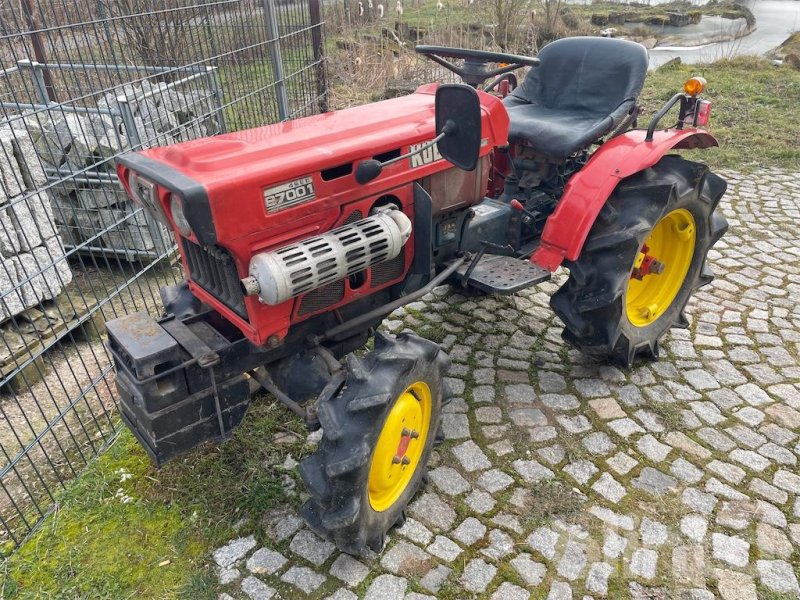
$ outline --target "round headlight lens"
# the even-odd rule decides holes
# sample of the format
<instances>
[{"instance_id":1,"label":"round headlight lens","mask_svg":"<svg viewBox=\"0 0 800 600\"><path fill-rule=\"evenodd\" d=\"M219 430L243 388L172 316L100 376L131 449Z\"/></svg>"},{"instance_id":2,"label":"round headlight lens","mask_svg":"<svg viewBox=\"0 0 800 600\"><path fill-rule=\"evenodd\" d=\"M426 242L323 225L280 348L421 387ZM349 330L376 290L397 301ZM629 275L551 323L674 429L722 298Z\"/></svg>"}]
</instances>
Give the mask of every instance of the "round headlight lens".
<instances>
[{"instance_id":1,"label":"round headlight lens","mask_svg":"<svg viewBox=\"0 0 800 600\"><path fill-rule=\"evenodd\" d=\"M190 235L192 231L183 211L183 202L181 197L173 193L170 200L170 208L173 220L180 233L187 238Z\"/></svg>"}]
</instances>

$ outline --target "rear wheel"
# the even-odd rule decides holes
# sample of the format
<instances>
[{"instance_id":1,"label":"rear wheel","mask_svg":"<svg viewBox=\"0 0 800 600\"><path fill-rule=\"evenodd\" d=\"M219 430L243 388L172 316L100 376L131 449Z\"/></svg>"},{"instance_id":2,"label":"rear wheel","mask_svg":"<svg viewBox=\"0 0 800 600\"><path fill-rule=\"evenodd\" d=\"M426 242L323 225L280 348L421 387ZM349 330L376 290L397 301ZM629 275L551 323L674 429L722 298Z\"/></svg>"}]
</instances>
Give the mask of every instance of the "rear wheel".
<instances>
[{"instance_id":1,"label":"rear wheel","mask_svg":"<svg viewBox=\"0 0 800 600\"><path fill-rule=\"evenodd\" d=\"M351 554L363 554L368 548L377 552L382 549L387 530L404 519L406 506L425 482L427 463L437 436L443 398L443 377L450 363L448 357L434 343L412 335L402 334L395 338L380 333L375 336L375 349L362 359L350 355L347 362L348 373L344 386L338 395L317 407L324 436L317 451L301 463L300 472L311 496L301 510L311 529L335 542L340 549Z\"/></svg>"},{"instance_id":2,"label":"rear wheel","mask_svg":"<svg viewBox=\"0 0 800 600\"><path fill-rule=\"evenodd\" d=\"M727 229L727 221L715 210L726 188L726 183L702 164L688 161L676 156L667 156L653 166L621 182L606 204L587 239L580 257L568 265L571 277L551 298L551 306L565 324L563 339L589 355L609 358L630 367L639 353L657 357L659 340L670 327L688 325L683 309L694 291L714 278L705 263L708 251Z\"/></svg>"}]
</instances>

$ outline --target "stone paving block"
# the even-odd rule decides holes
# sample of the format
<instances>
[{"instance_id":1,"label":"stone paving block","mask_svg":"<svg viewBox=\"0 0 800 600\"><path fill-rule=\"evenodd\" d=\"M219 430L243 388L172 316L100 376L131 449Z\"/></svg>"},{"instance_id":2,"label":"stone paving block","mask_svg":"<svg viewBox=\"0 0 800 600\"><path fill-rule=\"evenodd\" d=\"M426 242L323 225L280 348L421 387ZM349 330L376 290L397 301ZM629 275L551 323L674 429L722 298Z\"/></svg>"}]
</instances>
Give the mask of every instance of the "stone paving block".
<instances>
[{"instance_id":1,"label":"stone paving block","mask_svg":"<svg viewBox=\"0 0 800 600\"><path fill-rule=\"evenodd\" d=\"M451 507L435 494L427 492L412 503L409 508L409 513L424 524L437 530L448 531L452 526L456 517L456 513Z\"/></svg>"},{"instance_id":2,"label":"stone paving block","mask_svg":"<svg viewBox=\"0 0 800 600\"><path fill-rule=\"evenodd\" d=\"M713 556L714 558L738 567L745 567L749 562L749 556L750 544L741 538L734 536L730 536L720 533L712 533L712 540Z\"/></svg>"},{"instance_id":3,"label":"stone paving block","mask_svg":"<svg viewBox=\"0 0 800 600\"><path fill-rule=\"evenodd\" d=\"M548 560L552 560L555 556L556 546L558 539L558 534L546 527L541 527L536 530L527 538L526 542L530 548L537 551Z\"/></svg>"},{"instance_id":4,"label":"stone paving block","mask_svg":"<svg viewBox=\"0 0 800 600\"><path fill-rule=\"evenodd\" d=\"M269 600L275 596L276 590L254 576L248 576L242 581L241 586L242 591L252 600Z\"/></svg>"},{"instance_id":5,"label":"stone paving block","mask_svg":"<svg viewBox=\"0 0 800 600\"><path fill-rule=\"evenodd\" d=\"M331 556L335 549L334 544L320 538L309 530L302 530L294 536L289 547L291 551L319 567Z\"/></svg>"},{"instance_id":6,"label":"stone paving block","mask_svg":"<svg viewBox=\"0 0 800 600\"><path fill-rule=\"evenodd\" d=\"M655 495L662 495L674 490L677 486L677 480L673 477L666 474L651 467L645 467L640 473L638 477L634 478L631 482L635 487Z\"/></svg>"},{"instance_id":7,"label":"stone paving block","mask_svg":"<svg viewBox=\"0 0 800 600\"><path fill-rule=\"evenodd\" d=\"M250 572L261 575L270 575L281 569L286 564L287 559L280 553L268 548L261 548L254 553L247 561L246 566Z\"/></svg>"},{"instance_id":8,"label":"stone paving block","mask_svg":"<svg viewBox=\"0 0 800 600\"><path fill-rule=\"evenodd\" d=\"M420 576L429 570L434 563L432 557L416 545L401 540L394 545L389 550L385 550L380 559L380 563L383 568L397 575L406 576Z\"/></svg>"},{"instance_id":9,"label":"stone paving block","mask_svg":"<svg viewBox=\"0 0 800 600\"><path fill-rule=\"evenodd\" d=\"M469 472L491 468L492 465L485 453L471 439L456 446L452 449L453 453L464 469Z\"/></svg>"},{"instance_id":10,"label":"stone paving block","mask_svg":"<svg viewBox=\"0 0 800 600\"><path fill-rule=\"evenodd\" d=\"M548 568L542 563L534 561L528 553L521 553L508 562L512 566L527 585L532 587L540 584L544 578Z\"/></svg>"},{"instance_id":11,"label":"stone paving block","mask_svg":"<svg viewBox=\"0 0 800 600\"><path fill-rule=\"evenodd\" d=\"M364 600L403 600L408 584L408 580L389 574L383 574L374 579L365 593Z\"/></svg>"},{"instance_id":12,"label":"stone paving block","mask_svg":"<svg viewBox=\"0 0 800 600\"><path fill-rule=\"evenodd\" d=\"M428 472L430 479L442 493L449 495L456 496L464 493L470 490L471 486L467 480L457 471L451 467L441 466Z\"/></svg>"},{"instance_id":13,"label":"stone paving block","mask_svg":"<svg viewBox=\"0 0 800 600\"><path fill-rule=\"evenodd\" d=\"M253 535L248 537L235 539L223 546L215 550L212 555L215 562L222 568L227 568L233 565L238 561L245 557L257 544Z\"/></svg>"},{"instance_id":14,"label":"stone paving block","mask_svg":"<svg viewBox=\"0 0 800 600\"><path fill-rule=\"evenodd\" d=\"M452 570L444 565L438 565L432 569L420 580L420 584L426 589L436 594L449 576Z\"/></svg>"},{"instance_id":15,"label":"stone paving block","mask_svg":"<svg viewBox=\"0 0 800 600\"><path fill-rule=\"evenodd\" d=\"M330 574L343 582L350 587L355 587L365 579L369 573L369 568L359 561L349 555L342 553L336 559L331 566L330 570Z\"/></svg>"},{"instance_id":16,"label":"stone paving block","mask_svg":"<svg viewBox=\"0 0 800 600\"><path fill-rule=\"evenodd\" d=\"M318 573L307 567L295 566L291 566L281 577L281 581L292 585L307 594L311 594L325 582L326 578L323 574Z\"/></svg>"},{"instance_id":17,"label":"stone paving block","mask_svg":"<svg viewBox=\"0 0 800 600\"><path fill-rule=\"evenodd\" d=\"M433 543L426 548L427 552L447 562L451 562L457 558L462 553L462 549L455 543L447 537L439 535L435 539Z\"/></svg>"},{"instance_id":18,"label":"stone paving block","mask_svg":"<svg viewBox=\"0 0 800 600\"><path fill-rule=\"evenodd\" d=\"M554 476L554 472L534 460L526 460L518 459L512 463L512 467L519 473L526 482L531 483L536 483L543 480L552 479Z\"/></svg>"},{"instance_id":19,"label":"stone paving block","mask_svg":"<svg viewBox=\"0 0 800 600\"><path fill-rule=\"evenodd\" d=\"M635 576L647 579L653 579L656 575L656 565L658 558L658 554L655 550L643 548L639 548L634 551L632 555L629 567L631 572Z\"/></svg>"},{"instance_id":20,"label":"stone paving block","mask_svg":"<svg viewBox=\"0 0 800 600\"><path fill-rule=\"evenodd\" d=\"M465 567L461 578L461 582L464 588L469 591L479 593L485 591L497 572L496 567L478 558L470 561Z\"/></svg>"},{"instance_id":21,"label":"stone paving block","mask_svg":"<svg viewBox=\"0 0 800 600\"><path fill-rule=\"evenodd\" d=\"M530 596L530 592L518 586L508 582L503 582L491 596L491 600L527 600Z\"/></svg>"},{"instance_id":22,"label":"stone paving block","mask_svg":"<svg viewBox=\"0 0 800 600\"><path fill-rule=\"evenodd\" d=\"M581 574L587 562L587 555L584 545L570 539L566 544L561 558L558 563L557 570L558 575L571 581L575 581Z\"/></svg>"},{"instance_id":23,"label":"stone paving block","mask_svg":"<svg viewBox=\"0 0 800 600\"><path fill-rule=\"evenodd\" d=\"M718 581L717 586L722 600L758 600L756 588L753 578L744 573L728 570L716 569L715 574Z\"/></svg>"}]
</instances>

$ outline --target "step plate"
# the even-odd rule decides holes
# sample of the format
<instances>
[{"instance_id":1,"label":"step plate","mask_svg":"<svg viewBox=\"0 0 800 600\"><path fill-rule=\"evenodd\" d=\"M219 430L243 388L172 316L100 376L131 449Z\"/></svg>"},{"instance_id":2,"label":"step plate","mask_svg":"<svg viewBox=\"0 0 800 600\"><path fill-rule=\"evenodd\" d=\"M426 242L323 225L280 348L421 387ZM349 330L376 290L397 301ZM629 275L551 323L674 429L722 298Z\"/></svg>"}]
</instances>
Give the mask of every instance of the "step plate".
<instances>
[{"instance_id":1,"label":"step plate","mask_svg":"<svg viewBox=\"0 0 800 600\"><path fill-rule=\"evenodd\" d=\"M491 294L509 295L550 279L551 275L550 271L531 264L528 259L521 259L509 256L485 254L478 263L467 281L468 285ZM469 262L457 271L462 276L467 272Z\"/></svg>"}]
</instances>

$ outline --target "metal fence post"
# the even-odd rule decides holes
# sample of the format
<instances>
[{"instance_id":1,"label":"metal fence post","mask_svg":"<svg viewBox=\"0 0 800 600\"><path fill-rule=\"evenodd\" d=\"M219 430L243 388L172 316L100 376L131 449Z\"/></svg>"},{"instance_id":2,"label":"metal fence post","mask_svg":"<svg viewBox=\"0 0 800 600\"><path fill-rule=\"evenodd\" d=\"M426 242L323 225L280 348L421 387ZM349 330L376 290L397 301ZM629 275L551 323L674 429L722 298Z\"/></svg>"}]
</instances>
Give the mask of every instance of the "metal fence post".
<instances>
[{"instance_id":1,"label":"metal fence post","mask_svg":"<svg viewBox=\"0 0 800 600\"><path fill-rule=\"evenodd\" d=\"M228 131L225 119L224 109L223 105L224 101L223 95L219 79L218 71L218 67L214 66L206 67L208 75L208 80L214 96L217 108L217 114L219 130L219 133L225 133Z\"/></svg>"},{"instance_id":2,"label":"metal fence post","mask_svg":"<svg viewBox=\"0 0 800 600\"><path fill-rule=\"evenodd\" d=\"M322 32L322 27L321 0L309 0L309 6L312 29L311 30L313 53L315 64L316 82L318 101L319 112L328 112L327 89L327 84L325 64L325 51Z\"/></svg>"},{"instance_id":3,"label":"metal fence post","mask_svg":"<svg viewBox=\"0 0 800 600\"><path fill-rule=\"evenodd\" d=\"M289 110L282 56L279 35L277 17L273 0L262 0L265 21L272 64L278 108L278 115L281 120L285 120L289 118Z\"/></svg>"},{"instance_id":4,"label":"metal fence post","mask_svg":"<svg viewBox=\"0 0 800 600\"><path fill-rule=\"evenodd\" d=\"M32 76L37 97L40 103L46 105L50 104L51 101L46 83L44 70L38 62L34 62L27 59L17 61L17 65L21 71L29 69Z\"/></svg>"},{"instance_id":5,"label":"metal fence post","mask_svg":"<svg viewBox=\"0 0 800 600\"><path fill-rule=\"evenodd\" d=\"M139 149L141 141L129 102L126 96L118 96L117 99L122 119L132 148Z\"/></svg>"}]
</instances>

